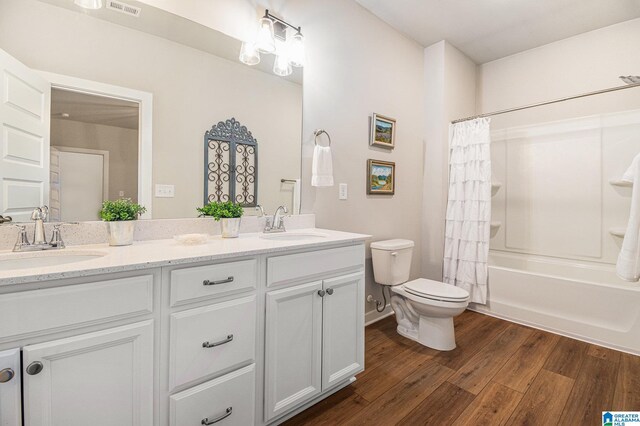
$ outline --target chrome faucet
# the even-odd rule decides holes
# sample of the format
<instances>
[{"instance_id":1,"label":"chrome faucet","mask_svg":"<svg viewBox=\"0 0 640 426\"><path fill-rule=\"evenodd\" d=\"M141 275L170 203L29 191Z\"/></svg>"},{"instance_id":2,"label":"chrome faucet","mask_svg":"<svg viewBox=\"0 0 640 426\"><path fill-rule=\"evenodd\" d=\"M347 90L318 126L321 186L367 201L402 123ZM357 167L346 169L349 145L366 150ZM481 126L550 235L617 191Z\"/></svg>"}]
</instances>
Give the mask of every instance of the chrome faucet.
<instances>
[{"instance_id":1,"label":"chrome faucet","mask_svg":"<svg viewBox=\"0 0 640 426\"><path fill-rule=\"evenodd\" d=\"M286 231L284 224L283 217L281 213L282 212L286 214L289 212L285 206L279 206L276 210L272 218L267 217L264 230L265 233L284 232Z\"/></svg>"},{"instance_id":2,"label":"chrome faucet","mask_svg":"<svg viewBox=\"0 0 640 426\"><path fill-rule=\"evenodd\" d=\"M48 206L35 208L32 213L31 218L34 222L34 233L33 242L29 241L25 225L16 225L20 230L13 252L26 251L34 251L66 248L62 239L60 229L61 224L54 224L51 239L48 243L45 236L44 223L48 215Z\"/></svg>"},{"instance_id":3,"label":"chrome faucet","mask_svg":"<svg viewBox=\"0 0 640 426\"><path fill-rule=\"evenodd\" d=\"M47 244L45 233L44 222L47 218L48 214L48 209L47 205L42 207L38 207L34 209L31 216L31 220L35 222L34 231L33 245L37 246Z\"/></svg>"}]
</instances>

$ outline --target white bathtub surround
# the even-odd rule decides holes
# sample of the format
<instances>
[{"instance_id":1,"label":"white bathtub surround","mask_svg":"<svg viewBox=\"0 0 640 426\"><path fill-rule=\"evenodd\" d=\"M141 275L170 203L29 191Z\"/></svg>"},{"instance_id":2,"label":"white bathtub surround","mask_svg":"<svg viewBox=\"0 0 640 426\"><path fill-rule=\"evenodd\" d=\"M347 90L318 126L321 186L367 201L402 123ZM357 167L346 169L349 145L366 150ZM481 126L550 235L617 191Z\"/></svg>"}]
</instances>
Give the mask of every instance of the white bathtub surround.
<instances>
[{"instance_id":1,"label":"white bathtub surround","mask_svg":"<svg viewBox=\"0 0 640 426\"><path fill-rule=\"evenodd\" d=\"M170 239L177 235L203 233L213 235L221 235L221 225L212 218L183 218L181 219L162 219L140 220L135 221L135 241L142 241ZM101 221L89 221L76 224L63 224L61 228L65 244L69 246L106 243L109 238L107 224ZM315 214L303 214L284 217L286 229L291 230L315 227ZM18 231L16 227L8 225L0 225L0 251L11 250L16 242ZM240 233L255 233L260 232L264 229L265 219L255 216L244 216L240 228ZM45 234L48 239L51 235L53 223L45 223ZM34 225L26 223L28 234L32 235Z\"/></svg>"},{"instance_id":2,"label":"white bathtub surround","mask_svg":"<svg viewBox=\"0 0 640 426\"><path fill-rule=\"evenodd\" d=\"M634 158L630 167L623 176L623 180L634 182L632 193L632 197L630 215L623 242L617 261L616 268L617 275L624 280L635 282L640 279L640 182L637 177L640 177L640 154Z\"/></svg>"},{"instance_id":3,"label":"white bathtub surround","mask_svg":"<svg viewBox=\"0 0 640 426\"><path fill-rule=\"evenodd\" d=\"M444 273L444 281L467 290L472 302L486 304L487 284L487 263L489 247L491 210L491 167L490 144L490 119L482 118L450 125L450 163L449 188L445 232Z\"/></svg>"},{"instance_id":4,"label":"white bathtub surround","mask_svg":"<svg viewBox=\"0 0 640 426\"><path fill-rule=\"evenodd\" d=\"M313 155L312 166L312 172L311 185L315 187L330 187L334 185L333 176L332 157L331 146L321 146L316 144Z\"/></svg>"}]
</instances>

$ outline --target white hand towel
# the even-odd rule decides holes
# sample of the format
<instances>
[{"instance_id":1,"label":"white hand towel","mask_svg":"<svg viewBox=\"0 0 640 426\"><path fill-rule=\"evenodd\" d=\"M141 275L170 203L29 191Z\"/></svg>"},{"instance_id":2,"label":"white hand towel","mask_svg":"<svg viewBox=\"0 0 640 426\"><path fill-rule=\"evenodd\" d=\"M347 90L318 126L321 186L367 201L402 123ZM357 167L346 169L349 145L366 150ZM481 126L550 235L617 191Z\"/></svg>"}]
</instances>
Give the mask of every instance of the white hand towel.
<instances>
[{"instance_id":1,"label":"white hand towel","mask_svg":"<svg viewBox=\"0 0 640 426\"><path fill-rule=\"evenodd\" d=\"M624 280L635 282L640 279L640 154L634 160L631 166L622 179L634 182L632 193L631 206L629 220L621 250L618 257L616 268L617 275Z\"/></svg>"},{"instance_id":2,"label":"white hand towel","mask_svg":"<svg viewBox=\"0 0 640 426\"><path fill-rule=\"evenodd\" d=\"M333 177L332 160L331 149L328 145L327 147L316 145L314 149L312 168L312 174L311 185L315 187L330 187L334 185Z\"/></svg>"}]
</instances>

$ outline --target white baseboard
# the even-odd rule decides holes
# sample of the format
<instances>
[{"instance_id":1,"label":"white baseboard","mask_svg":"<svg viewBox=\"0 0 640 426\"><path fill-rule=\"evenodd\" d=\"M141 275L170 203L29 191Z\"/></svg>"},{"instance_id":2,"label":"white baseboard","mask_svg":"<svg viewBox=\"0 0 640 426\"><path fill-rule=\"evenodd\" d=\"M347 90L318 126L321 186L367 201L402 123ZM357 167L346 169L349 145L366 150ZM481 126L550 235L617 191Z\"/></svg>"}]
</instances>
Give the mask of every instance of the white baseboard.
<instances>
[{"instance_id":1,"label":"white baseboard","mask_svg":"<svg viewBox=\"0 0 640 426\"><path fill-rule=\"evenodd\" d=\"M374 309L365 313L365 327L372 324L394 314L394 312L391 308L391 306L389 303L382 312L378 312Z\"/></svg>"}]
</instances>

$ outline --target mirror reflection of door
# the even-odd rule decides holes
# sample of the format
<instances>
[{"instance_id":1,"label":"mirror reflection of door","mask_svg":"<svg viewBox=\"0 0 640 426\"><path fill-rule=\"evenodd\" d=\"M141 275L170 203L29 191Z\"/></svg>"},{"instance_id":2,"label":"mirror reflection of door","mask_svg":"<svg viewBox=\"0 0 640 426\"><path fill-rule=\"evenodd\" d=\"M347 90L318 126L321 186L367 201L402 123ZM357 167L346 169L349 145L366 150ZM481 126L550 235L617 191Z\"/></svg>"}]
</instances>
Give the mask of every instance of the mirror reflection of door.
<instances>
[{"instance_id":1,"label":"mirror reflection of door","mask_svg":"<svg viewBox=\"0 0 640 426\"><path fill-rule=\"evenodd\" d=\"M99 220L98 212L103 201L107 199L130 198L137 203L138 195L138 137L139 107L137 103L115 98L53 88L51 98L51 190L50 203L52 220L73 221Z\"/></svg>"},{"instance_id":2,"label":"mirror reflection of door","mask_svg":"<svg viewBox=\"0 0 640 426\"><path fill-rule=\"evenodd\" d=\"M109 196L109 151L63 147L51 147L51 172L50 211L51 220L67 222L72 221L99 220L98 211L102 202Z\"/></svg>"}]
</instances>

